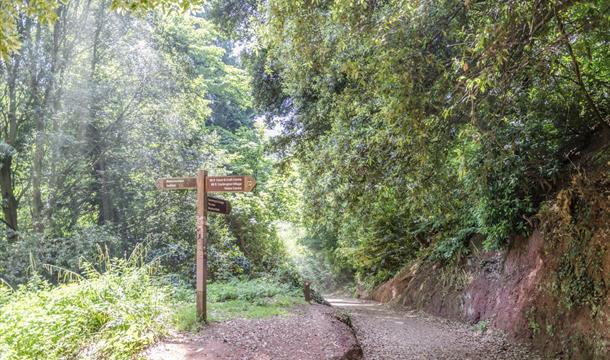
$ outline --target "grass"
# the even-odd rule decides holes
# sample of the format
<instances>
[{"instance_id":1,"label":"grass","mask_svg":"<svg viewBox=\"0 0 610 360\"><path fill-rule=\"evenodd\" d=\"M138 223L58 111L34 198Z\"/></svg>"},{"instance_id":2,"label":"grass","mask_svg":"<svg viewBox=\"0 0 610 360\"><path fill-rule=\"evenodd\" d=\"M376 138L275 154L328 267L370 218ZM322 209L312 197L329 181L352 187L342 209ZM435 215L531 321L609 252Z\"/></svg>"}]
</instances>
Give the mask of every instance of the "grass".
<instances>
[{"instance_id":1,"label":"grass","mask_svg":"<svg viewBox=\"0 0 610 360\"><path fill-rule=\"evenodd\" d=\"M118 269L99 275L90 274L90 278L54 287L36 278L12 293L0 307L0 359L49 359L86 358L123 359L137 353L166 331L163 320L167 318L168 298L165 292L154 286L145 268L133 269L119 264Z\"/></svg>"},{"instance_id":2,"label":"grass","mask_svg":"<svg viewBox=\"0 0 610 360\"><path fill-rule=\"evenodd\" d=\"M472 327L474 331L478 332L479 333L485 333L489 327L490 323L489 324L489 320L481 320Z\"/></svg>"},{"instance_id":3,"label":"grass","mask_svg":"<svg viewBox=\"0 0 610 360\"><path fill-rule=\"evenodd\" d=\"M223 283L213 283L208 285L208 322L218 322L238 318L261 318L284 314L292 306L305 303L299 291L291 288L287 285L264 279L253 279L255 280L234 281ZM172 317L172 323L174 328L180 331L196 331L201 328L201 323L197 321L196 311L194 307L194 294L192 290L183 288L174 294L178 306Z\"/></svg>"},{"instance_id":4,"label":"grass","mask_svg":"<svg viewBox=\"0 0 610 360\"><path fill-rule=\"evenodd\" d=\"M197 320L195 312L194 291L184 286L171 286L151 275L149 267L130 264L126 261L113 260L103 274L90 270L85 277L63 285L53 286L35 277L27 284L14 291L0 284L0 360L27 359L134 359L147 346L172 329L184 331L197 331L201 325ZM259 279L208 285L208 308L210 320L214 322L240 317L248 318L272 316L284 313L288 307L303 302L298 291L270 280Z\"/></svg>"}]
</instances>

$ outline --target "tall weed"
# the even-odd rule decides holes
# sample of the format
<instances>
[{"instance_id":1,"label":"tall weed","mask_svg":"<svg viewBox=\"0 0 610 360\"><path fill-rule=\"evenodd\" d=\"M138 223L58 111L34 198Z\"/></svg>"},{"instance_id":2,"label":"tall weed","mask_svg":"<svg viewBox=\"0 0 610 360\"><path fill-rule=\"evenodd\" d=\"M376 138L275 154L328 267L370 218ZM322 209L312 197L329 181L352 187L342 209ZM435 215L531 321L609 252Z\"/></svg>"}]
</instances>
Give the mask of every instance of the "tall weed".
<instances>
[{"instance_id":1,"label":"tall weed","mask_svg":"<svg viewBox=\"0 0 610 360\"><path fill-rule=\"evenodd\" d=\"M86 276L74 282L54 287L36 275L26 284L11 292L5 289L0 294L0 359L50 359L73 358L98 359L129 359L165 331L165 318L169 308L167 290L154 283L148 266L134 266L134 260L107 260L105 273L100 273L90 264L85 264Z\"/></svg>"}]
</instances>

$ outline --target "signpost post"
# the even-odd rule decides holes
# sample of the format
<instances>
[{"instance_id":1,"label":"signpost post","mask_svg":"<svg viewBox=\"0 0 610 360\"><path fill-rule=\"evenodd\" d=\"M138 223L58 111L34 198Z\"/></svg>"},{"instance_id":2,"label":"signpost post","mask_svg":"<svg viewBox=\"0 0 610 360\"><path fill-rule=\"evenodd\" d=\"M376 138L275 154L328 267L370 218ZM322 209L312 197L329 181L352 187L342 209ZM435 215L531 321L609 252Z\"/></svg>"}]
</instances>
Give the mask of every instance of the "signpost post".
<instances>
[{"instance_id":1,"label":"signpost post","mask_svg":"<svg viewBox=\"0 0 610 360\"><path fill-rule=\"evenodd\" d=\"M207 211L225 214L229 214L231 210L231 206L228 201L207 196L207 192L249 192L253 190L256 185L255 179L250 176L208 176L206 170L199 170L196 177L166 178L158 179L155 183L158 190L191 190L196 189L197 193L196 230L196 305L198 317L202 320L207 321L207 306L206 302L207 294Z\"/></svg>"},{"instance_id":2,"label":"signpost post","mask_svg":"<svg viewBox=\"0 0 610 360\"><path fill-rule=\"evenodd\" d=\"M207 206L206 185L207 171L199 170L196 177L197 193L196 242L196 305L198 317L206 322L207 319L207 306L206 308L207 291Z\"/></svg>"}]
</instances>

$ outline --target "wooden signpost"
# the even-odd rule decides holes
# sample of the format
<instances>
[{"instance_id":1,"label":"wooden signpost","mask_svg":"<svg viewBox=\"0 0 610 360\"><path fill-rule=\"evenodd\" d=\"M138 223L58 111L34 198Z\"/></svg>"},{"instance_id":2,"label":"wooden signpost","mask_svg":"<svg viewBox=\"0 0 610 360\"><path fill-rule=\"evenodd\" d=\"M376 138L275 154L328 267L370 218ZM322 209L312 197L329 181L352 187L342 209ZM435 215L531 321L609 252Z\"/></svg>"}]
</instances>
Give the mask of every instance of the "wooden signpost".
<instances>
[{"instance_id":1,"label":"wooden signpost","mask_svg":"<svg viewBox=\"0 0 610 360\"><path fill-rule=\"evenodd\" d=\"M158 190L186 190L197 189L197 201L196 224L197 228L196 237L196 289L197 313L199 318L206 321L207 317L206 301L207 295L207 211L225 214L229 214L231 210L231 206L228 201L207 196L207 192L249 192L253 190L256 185L255 179L250 176L208 176L207 171L199 170L196 177L164 178L158 179L155 184Z\"/></svg>"}]
</instances>

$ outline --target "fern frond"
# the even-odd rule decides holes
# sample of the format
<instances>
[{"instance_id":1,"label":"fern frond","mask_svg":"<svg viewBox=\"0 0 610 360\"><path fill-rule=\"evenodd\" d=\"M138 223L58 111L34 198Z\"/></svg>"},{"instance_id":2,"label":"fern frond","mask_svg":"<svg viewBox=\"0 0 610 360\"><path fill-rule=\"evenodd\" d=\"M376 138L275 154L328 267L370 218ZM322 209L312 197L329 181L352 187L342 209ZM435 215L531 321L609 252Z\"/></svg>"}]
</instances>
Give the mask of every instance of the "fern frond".
<instances>
[{"instance_id":1,"label":"fern frond","mask_svg":"<svg viewBox=\"0 0 610 360\"><path fill-rule=\"evenodd\" d=\"M0 285L2 285L8 287L11 291L15 291L15 289L6 281L2 278L0 276Z\"/></svg>"},{"instance_id":2,"label":"fern frond","mask_svg":"<svg viewBox=\"0 0 610 360\"><path fill-rule=\"evenodd\" d=\"M43 264L42 267L50 273L48 274L52 277L55 271L57 275L57 280L60 281L61 276L61 282L66 283L75 282L83 280L83 276L75 272L65 268L56 265L50 264Z\"/></svg>"}]
</instances>

